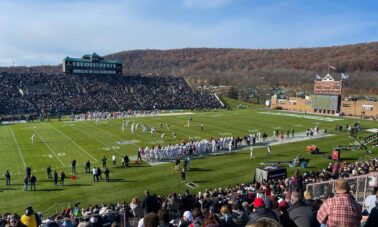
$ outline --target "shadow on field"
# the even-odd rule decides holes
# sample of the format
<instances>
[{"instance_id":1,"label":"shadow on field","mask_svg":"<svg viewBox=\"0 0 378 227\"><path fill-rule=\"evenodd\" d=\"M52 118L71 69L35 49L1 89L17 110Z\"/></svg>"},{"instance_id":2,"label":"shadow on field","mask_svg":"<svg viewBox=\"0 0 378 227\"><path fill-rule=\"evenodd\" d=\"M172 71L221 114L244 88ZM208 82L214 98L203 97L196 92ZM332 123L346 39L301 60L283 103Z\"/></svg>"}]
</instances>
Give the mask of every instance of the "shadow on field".
<instances>
[{"instance_id":1,"label":"shadow on field","mask_svg":"<svg viewBox=\"0 0 378 227\"><path fill-rule=\"evenodd\" d=\"M194 172L197 171L215 171L213 169L199 168L190 168L190 171Z\"/></svg>"},{"instance_id":2,"label":"shadow on field","mask_svg":"<svg viewBox=\"0 0 378 227\"><path fill-rule=\"evenodd\" d=\"M359 160L357 158L341 158L341 161L350 161Z\"/></svg>"},{"instance_id":3,"label":"shadow on field","mask_svg":"<svg viewBox=\"0 0 378 227\"><path fill-rule=\"evenodd\" d=\"M72 187L83 186L93 186L90 184L78 184L74 183L76 184L65 184L64 186Z\"/></svg>"},{"instance_id":4,"label":"shadow on field","mask_svg":"<svg viewBox=\"0 0 378 227\"><path fill-rule=\"evenodd\" d=\"M18 189L12 188L2 188L1 190L0 188L0 192L5 191L16 190Z\"/></svg>"},{"instance_id":5,"label":"shadow on field","mask_svg":"<svg viewBox=\"0 0 378 227\"><path fill-rule=\"evenodd\" d=\"M133 168L138 167L136 168L141 167L152 167L149 165L132 165L126 168Z\"/></svg>"},{"instance_id":6,"label":"shadow on field","mask_svg":"<svg viewBox=\"0 0 378 227\"><path fill-rule=\"evenodd\" d=\"M119 166L114 167L112 168L120 169L124 169L133 168L138 167L136 168L143 167L152 167L148 165L131 165L127 167Z\"/></svg>"},{"instance_id":7,"label":"shadow on field","mask_svg":"<svg viewBox=\"0 0 378 227\"><path fill-rule=\"evenodd\" d=\"M192 182L197 184L200 183L207 183L210 181L204 180L200 180L198 181L194 181Z\"/></svg>"},{"instance_id":8,"label":"shadow on field","mask_svg":"<svg viewBox=\"0 0 378 227\"><path fill-rule=\"evenodd\" d=\"M61 188L53 188L51 189L38 189L35 191L44 191L48 192L55 191L62 191L65 189Z\"/></svg>"},{"instance_id":9,"label":"shadow on field","mask_svg":"<svg viewBox=\"0 0 378 227\"><path fill-rule=\"evenodd\" d=\"M110 182L135 182L137 181L124 179L114 178L116 179L110 179Z\"/></svg>"}]
</instances>

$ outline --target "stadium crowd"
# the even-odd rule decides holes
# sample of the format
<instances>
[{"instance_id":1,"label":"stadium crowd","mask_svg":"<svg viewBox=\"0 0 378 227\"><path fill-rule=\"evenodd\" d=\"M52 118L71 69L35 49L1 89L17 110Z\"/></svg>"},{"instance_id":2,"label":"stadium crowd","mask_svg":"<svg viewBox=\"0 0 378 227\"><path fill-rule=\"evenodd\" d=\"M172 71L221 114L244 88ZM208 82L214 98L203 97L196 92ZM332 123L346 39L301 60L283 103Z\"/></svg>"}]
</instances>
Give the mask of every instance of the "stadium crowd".
<instances>
[{"instance_id":1,"label":"stadium crowd","mask_svg":"<svg viewBox=\"0 0 378 227\"><path fill-rule=\"evenodd\" d=\"M125 111L130 109L135 110L172 109L194 109L217 108L222 106L215 96L203 91L193 91L182 77L150 77L140 76L74 75L68 75L60 73L49 74L37 73L22 74L0 73L0 79L2 82L0 85L0 117L4 120L31 120L41 116L77 113L85 113L89 111Z\"/></svg>"},{"instance_id":2,"label":"stadium crowd","mask_svg":"<svg viewBox=\"0 0 378 227\"><path fill-rule=\"evenodd\" d=\"M79 203L45 219L42 224L49 227L66 226L94 227L101 226L136 226L140 227L163 226L200 226L213 227L218 226L223 227L230 226L234 227L241 226L305 226L325 226L329 227L336 226L376 226L378 222L378 187L375 187L372 195L366 197L364 204L366 209L362 212L362 206L355 201L353 187L345 179L339 177L348 172L352 174L353 170L357 169L356 174L363 174L378 171L378 160L375 158L368 161L352 163L343 163L336 168L334 164L329 166L319 173L309 172L302 174L297 170L290 178L265 180L258 182L241 184L222 188L207 189L197 194L191 194L187 189L182 195L174 192L166 196L161 196L145 191L143 200L135 196L129 203L121 202L113 204L90 205L81 209ZM27 207L23 216L7 213L2 216L1 226L35 226L42 223L43 215L35 213L32 208ZM305 191L306 184L326 180L332 178L337 179L335 185L335 192L331 192L321 199L315 199L312 191ZM329 178L323 177L330 174Z\"/></svg>"}]
</instances>

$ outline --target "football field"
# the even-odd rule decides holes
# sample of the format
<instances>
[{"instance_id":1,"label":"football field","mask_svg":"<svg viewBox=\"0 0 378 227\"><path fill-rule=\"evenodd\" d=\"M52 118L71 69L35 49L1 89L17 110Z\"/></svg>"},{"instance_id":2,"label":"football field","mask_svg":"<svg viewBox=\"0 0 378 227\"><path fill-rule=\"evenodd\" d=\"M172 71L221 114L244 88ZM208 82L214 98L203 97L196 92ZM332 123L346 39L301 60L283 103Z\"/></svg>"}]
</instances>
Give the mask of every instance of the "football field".
<instances>
[{"instance_id":1,"label":"football field","mask_svg":"<svg viewBox=\"0 0 378 227\"><path fill-rule=\"evenodd\" d=\"M181 182L179 172L175 171L173 162L154 166L144 162L140 165L131 164L128 168L120 168L121 156L128 154L132 159L136 156L138 147L173 144L183 141L207 139L211 137L242 136L259 131L265 132L271 137L274 129L283 130L286 138L286 130L295 130L296 134L304 133L307 129L319 125L321 132L326 128L331 136L273 146L271 161L290 161L299 154L310 160L308 168L301 171L312 171L322 168L331 161L320 155L315 156L306 153L306 146L316 144L324 154L329 154L334 146L351 144L355 141L348 137L346 130L337 133L334 129L336 124L351 125L359 121L364 129L358 136L367 135L366 129L377 127L377 122L288 113L265 110L260 107L250 106L246 109L229 111L223 110L182 114L169 114L162 116L128 118L129 122L123 133L121 129L122 119L102 120L96 125L95 121L62 121L40 122L0 126L0 197L0 213L9 212L22 212L26 206L32 205L35 210L50 214L65 207L70 203L81 202L82 207L97 203L113 203L130 200L133 196L142 197L145 188L156 194L165 196L172 192L183 193L187 186ZM210 188L237 184L251 181L254 170L262 162L267 161L265 147L255 149L256 159L249 159L249 149L223 155L203 157L191 161L191 170L186 174L187 181L196 183L197 187L189 188L192 193ZM110 171L110 182L93 182L92 174L84 172L84 163L88 160L95 166L102 167L101 160L105 155ZM67 175L66 186L56 188L52 180L47 178L46 169L48 165L58 172L64 171ZM23 181L26 166L30 166L37 179L36 191L23 192ZM342 160L353 161L365 158L365 151L364 150L342 152ZM132 134L130 128L131 123L153 126L157 129L157 134L144 133L139 127L136 133ZM74 158L77 162L77 178L73 183L69 178L71 174L71 162ZM3 174L8 169L12 175L11 186L6 186ZM117 157L117 167L111 166L111 157L114 153ZM376 156L377 148L369 147L372 151L371 156ZM30 140L34 132L36 136L35 144ZM194 119L188 128L187 122L189 118ZM178 136L175 140L172 135L172 131ZM165 137L161 138L161 133L165 133ZM204 130L199 126L204 123ZM165 125L170 124L170 131ZM160 122L164 127L160 129ZM295 169L289 169L290 173Z\"/></svg>"}]
</instances>

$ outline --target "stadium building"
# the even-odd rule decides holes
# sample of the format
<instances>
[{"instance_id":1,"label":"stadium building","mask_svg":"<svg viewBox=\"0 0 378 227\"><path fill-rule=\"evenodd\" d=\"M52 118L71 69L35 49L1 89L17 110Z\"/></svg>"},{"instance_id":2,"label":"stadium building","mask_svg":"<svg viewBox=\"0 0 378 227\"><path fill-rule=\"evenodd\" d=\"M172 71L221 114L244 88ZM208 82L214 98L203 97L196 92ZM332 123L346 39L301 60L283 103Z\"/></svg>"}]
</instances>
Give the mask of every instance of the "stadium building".
<instances>
[{"instance_id":1,"label":"stadium building","mask_svg":"<svg viewBox=\"0 0 378 227\"><path fill-rule=\"evenodd\" d=\"M63 66L63 72L67 74L89 74L94 75L92 74L101 75L118 75L122 74L122 63L118 61L112 60L106 60L102 57L94 53L92 55L88 54L85 55L81 58L72 58L67 56L63 61L62 68Z\"/></svg>"},{"instance_id":2,"label":"stadium building","mask_svg":"<svg viewBox=\"0 0 378 227\"><path fill-rule=\"evenodd\" d=\"M359 99L355 97L348 97L343 94L343 85L342 80L338 81L334 80L330 74L328 74L320 80L315 80L313 94L305 97L287 97L279 95L275 95L271 97L271 109L279 109L299 112L323 114L355 116L378 118L378 103L374 100L369 100Z\"/></svg>"}]
</instances>

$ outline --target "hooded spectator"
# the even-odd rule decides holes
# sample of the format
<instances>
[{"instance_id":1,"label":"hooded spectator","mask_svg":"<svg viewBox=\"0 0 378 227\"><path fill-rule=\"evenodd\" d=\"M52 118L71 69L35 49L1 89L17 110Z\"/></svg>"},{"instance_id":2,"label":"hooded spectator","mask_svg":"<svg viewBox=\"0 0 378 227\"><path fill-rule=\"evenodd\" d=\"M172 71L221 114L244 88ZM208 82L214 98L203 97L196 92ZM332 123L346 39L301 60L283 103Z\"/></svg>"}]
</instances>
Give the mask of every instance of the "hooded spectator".
<instances>
[{"instance_id":1,"label":"hooded spectator","mask_svg":"<svg viewBox=\"0 0 378 227\"><path fill-rule=\"evenodd\" d=\"M21 218L21 223L26 226L29 227L36 227L40 225L42 223L40 217L34 213L34 211L31 206L25 209L25 213Z\"/></svg>"}]
</instances>

